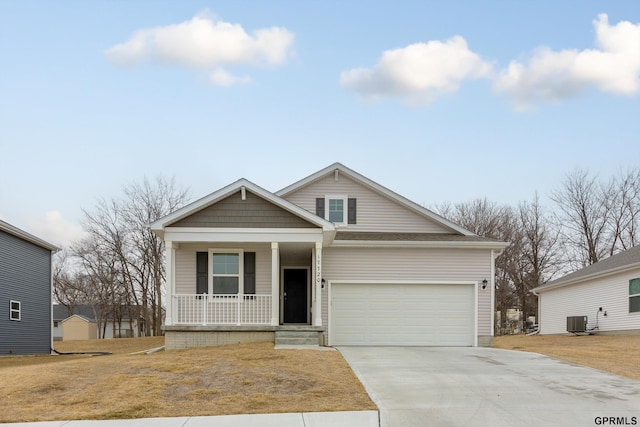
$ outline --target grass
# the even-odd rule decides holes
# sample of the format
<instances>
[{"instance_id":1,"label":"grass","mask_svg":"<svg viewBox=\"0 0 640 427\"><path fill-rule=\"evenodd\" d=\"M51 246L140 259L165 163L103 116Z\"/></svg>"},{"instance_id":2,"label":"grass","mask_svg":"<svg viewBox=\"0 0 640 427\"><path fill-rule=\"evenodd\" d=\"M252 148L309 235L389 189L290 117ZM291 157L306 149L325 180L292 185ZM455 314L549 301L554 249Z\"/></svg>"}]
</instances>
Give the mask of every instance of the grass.
<instances>
[{"instance_id":1,"label":"grass","mask_svg":"<svg viewBox=\"0 0 640 427\"><path fill-rule=\"evenodd\" d=\"M274 350L272 343L259 343L167 351L147 355L130 353L163 345L162 337L135 339L98 340L55 343L56 349L63 352L84 351L112 351L114 355L93 357L83 355L63 356L3 357L0 361L0 422L14 422L81 419L124 419L128 418L298 412L366 410L377 409L338 351Z\"/></svg>"},{"instance_id":2,"label":"grass","mask_svg":"<svg viewBox=\"0 0 640 427\"><path fill-rule=\"evenodd\" d=\"M590 336L544 335L527 336L522 335L505 336L495 337L493 347L498 348L539 353L570 362L594 368L600 370L640 381L640 336L614 336L594 335Z\"/></svg>"}]
</instances>

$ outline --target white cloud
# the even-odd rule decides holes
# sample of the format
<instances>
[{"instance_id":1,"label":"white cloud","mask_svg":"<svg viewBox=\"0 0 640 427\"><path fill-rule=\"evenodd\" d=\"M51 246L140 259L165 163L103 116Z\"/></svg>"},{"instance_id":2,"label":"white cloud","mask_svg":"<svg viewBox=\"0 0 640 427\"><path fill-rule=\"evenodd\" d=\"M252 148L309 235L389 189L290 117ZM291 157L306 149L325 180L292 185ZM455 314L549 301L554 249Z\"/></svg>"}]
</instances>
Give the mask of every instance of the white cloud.
<instances>
[{"instance_id":1,"label":"white cloud","mask_svg":"<svg viewBox=\"0 0 640 427\"><path fill-rule=\"evenodd\" d=\"M65 247L74 241L84 237L85 232L79 224L67 220L63 218L60 212L56 211L50 211L45 213L44 217L29 219L28 224L29 232L34 235L46 241L61 247Z\"/></svg>"},{"instance_id":2,"label":"white cloud","mask_svg":"<svg viewBox=\"0 0 640 427\"><path fill-rule=\"evenodd\" d=\"M220 86L228 87L237 84L249 84L253 82L252 78L248 76L237 77L233 75L221 68L218 68L211 73L210 78L211 83Z\"/></svg>"},{"instance_id":3,"label":"white cloud","mask_svg":"<svg viewBox=\"0 0 640 427\"><path fill-rule=\"evenodd\" d=\"M493 84L495 89L512 97L516 109L522 110L530 108L536 103L542 101L556 101L577 96L589 88L594 87L604 92L628 95L640 92L640 23L635 25L625 20L613 26L609 25L607 14L601 14L593 22L596 33L596 49L554 51L545 47L537 49L533 54L526 65L517 61L512 61L507 69L503 70Z\"/></svg>"},{"instance_id":4,"label":"white cloud","mask_svg":"<svg viewBox=\"0 0 640 427\"><path fill-rule=\"evenodd\" d=\"M357 92L366 99L375 99L388 96L405 97L411 104L421 104L433 102L440 95L458 90L463 80L471 78L487 77L491 74L492 66L478 55L469 49L464 37L456 36L444 42L438 41L430 41L426 43L415 43L403 48L385 51L377 64L371 68L357 68L341 73L340 82L343 87Z\"/></svg>"},{"instance_id":5,"label":"white cloud","mask_svg":"<svg viewBox=\"0 0 640 427\"><path fill-rule=\"evenodd\" d=\"M138 30L125 42L109 48L105 54L110 61L121 66L128 66L146 63L175 64L195 68L215 68L214 74L222 72L232 76L218 67L240 65L278 65L283 63L292 52L294 34L282 27L274 27L258 29L248 34L241 25L229 23L219 20L212 14L206 11L183 23ZM227 86L231 80L235 83L246 83L244 78L219 78ZM217 80L212 77L212 81L217 84Z\"/></svg>"}]
</instances>

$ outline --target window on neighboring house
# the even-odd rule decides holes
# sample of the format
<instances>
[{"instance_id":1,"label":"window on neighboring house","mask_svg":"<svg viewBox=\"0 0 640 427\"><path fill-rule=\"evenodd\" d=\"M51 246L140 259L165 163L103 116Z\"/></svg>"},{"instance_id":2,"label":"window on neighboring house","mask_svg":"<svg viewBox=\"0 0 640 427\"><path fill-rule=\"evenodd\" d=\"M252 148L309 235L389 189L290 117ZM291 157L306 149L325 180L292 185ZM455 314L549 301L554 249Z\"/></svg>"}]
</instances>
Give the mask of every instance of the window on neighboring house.
<instances>
[{"instance_id":1,"label":"window on neighboring house","mask_svg":"<svg viewBox=\"0 0 640 427\"><path fill-rule=\"evenodd\" d=\"M237 294L241 292L241 274L242 269L241 260L241 251L217 252L211 250L212 291L213 294Z\"/></svg>"},{"instance_id":2,"label":"window on neighboring house","mask_svg":"<svg viewBox=\"0 0 640 427\"><path fill-rule=\"evenodd\" d=\"M57 328L59 326L59 322L58 321L54 321L53 324L54 328Z\"/></svg>"},{"instance_id":3,"label":"window on neighboring house","mask_svg":"<svg viewBox=\"0 0 640 427\"><path fill-rule=\"evenodd\" d=\"M21 303L18 301L12 301L14 300L10 301L10 320L19 321L21 320Z\"/></svg>"},{"instance_id":4,"label":"window on neighboring house","mask_svg":"<svg viewBox=\"0 0 640 427\"><path fill-rule=\"evenodd\" d=\"M640 312L640 278L636 278L629 281L629 312Z\"/></svg>"}]
</instances>

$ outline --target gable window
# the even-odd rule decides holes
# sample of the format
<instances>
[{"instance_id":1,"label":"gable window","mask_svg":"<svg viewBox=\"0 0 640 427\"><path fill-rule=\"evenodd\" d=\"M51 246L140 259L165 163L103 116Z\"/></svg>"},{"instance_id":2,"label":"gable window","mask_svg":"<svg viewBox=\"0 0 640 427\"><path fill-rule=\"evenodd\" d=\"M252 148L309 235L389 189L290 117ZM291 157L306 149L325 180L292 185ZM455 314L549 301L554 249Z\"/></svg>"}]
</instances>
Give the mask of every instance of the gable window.
<instances>
[{"instance_id":1,"label":"gable window","mask_svg":"<svg viewBox=\"0 0 640 427\"><path fill-rule=\"evenodd\" d=\"M640 312L640 278L636 278L629 281L629 312Z\"/></svg>"},{"instance_id":2,"label":"gable window","mask_svg":"<svg viewBox=\"0 0 640 427\"><path fill-rule=\"evenodd\" d=\"M19 321L21 320L21 305L20 301L15 301L11 300L10 303L10 320Z\"/></svg>"},{"instance_id":3,"label":"gable window","mask_svg":"<svg viewBox=\"0 0 640 427\"><path fill-rule=\"evenodd\" d=\"M345 202L344 198L328 198L328 208L327 217L330 222L337 223L344 223L345 211Z\"/></svg>"},{"instance_id":4,"label":"gable window","mask_svg":"<svg viewBox=\"0 0 640 427\"><path fill-rule=\"evenodd\" d=\"M326 196L322 198L316 198L316 215L317 215L337 225L356 224L356 198L347 198L347 196Z\"/></svg>"},{"instance_id":5,"label":"gable window","mask_svg":"<svg viewBox=\"0 0 640 427\"><path fill-rule=\"evenodd\" d=\"M235 294L242 293L242 285L241 274L242 268L241 255L242 251L224 251L210 250L211 289L213 294Z\"/></svg>"}]
</instances>

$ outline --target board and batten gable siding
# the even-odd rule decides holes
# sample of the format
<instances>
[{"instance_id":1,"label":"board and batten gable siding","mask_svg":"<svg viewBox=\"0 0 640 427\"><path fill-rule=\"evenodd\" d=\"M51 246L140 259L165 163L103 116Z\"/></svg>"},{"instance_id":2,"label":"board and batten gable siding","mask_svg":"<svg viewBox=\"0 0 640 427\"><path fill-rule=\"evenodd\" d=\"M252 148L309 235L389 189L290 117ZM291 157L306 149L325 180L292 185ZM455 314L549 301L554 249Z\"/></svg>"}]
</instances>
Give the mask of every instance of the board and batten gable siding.
<instances>
[{"instance_id":1,"label":"board and batten gable siding","mask_svg":"<svg viewBox=\"0 0 640 427\"><path fill-rule=\"evenodd\" d=\"M51 343L51 251L21 239L3 231L0 231L0 355L13 354L49 354ZM21 302L21 321L10 321L10 304L12 300Z\"/></svg>"},{"instance_id":2,"label":"board and batten gable siding","mask_svg":"<svg viewBox=\"0 0 640 427\"><path fill-rule=\"evenodd\" d=\"M387 232L444 233L451 233L451 231L389 198L355 181L343 174L339 174L337 183L333 173L325 177L293 192L283 197L287 200L314 214L316 213L316 198L321 198L327 196L346 196L357 200L357 213L356 224L349 224L345 226L350 231Z\"/></svg>"},{"instance_id":3,"label":"board and batten gable siding","mask_svg":"<svg viewBox=\"0 0 640 427\"><path fill-rule=\"evenodd\" d=\"M629 271L545 291L539 293L540 329L540 334L561 334L566 333L566 316L588 316L588 327L594 327L598 320L599 332L616 331L640 330L640 313L629 313L629 280L640 277L640 268ZM598 317L597 313L600 306L604 310ZM604 311L608 312L607 317L603 316Z\"/></svg>"},{"instance_id":4,"label":"board and batten gable siding","mask_svg":"<svg viewBox=\"0 0 640 427\"><path fill-rule=\"evenodd\" d=\"M424 248L324 248L323 254L322 277L328 281L360 281L364 283L368 280L390 282L396 281L455 282L480 282L484 279L491 280L491 250ZM492 323L491 304L491 291L488 287L486 290L478 290L478 336L490 336ZM322 316L324 325L328 325L328 295L325 288L323 295Z\"/></svg>"},{"instance_id":5,"label":"board and batten gable siding","mask_svg":"<svg viewBox=\"0 0 640 427\"><path fill-rule=\"evenodd\" d=\"M181 244L179 249L176 249L175 257L175 294L196 294L196 252L206 252L210 249L241 249L247 252L256 252L256 294L264 294L271 295L271 249L270 244L237 244L221 243L217 244L213 243L209 244Z\"/></svg>"},{"instance_id":6,"label":"board and batten gable siding","mask_svg":"<svg viewBox=\"0 0 640 427\"><path fill-rule=\"evenodd\" d=\"M197 212L170 225L172 227L210 227L233 228L317 228L317 226L246 190L246 200L242 200L241 193L237 192Z\"/></svg>"}]
</instances>

